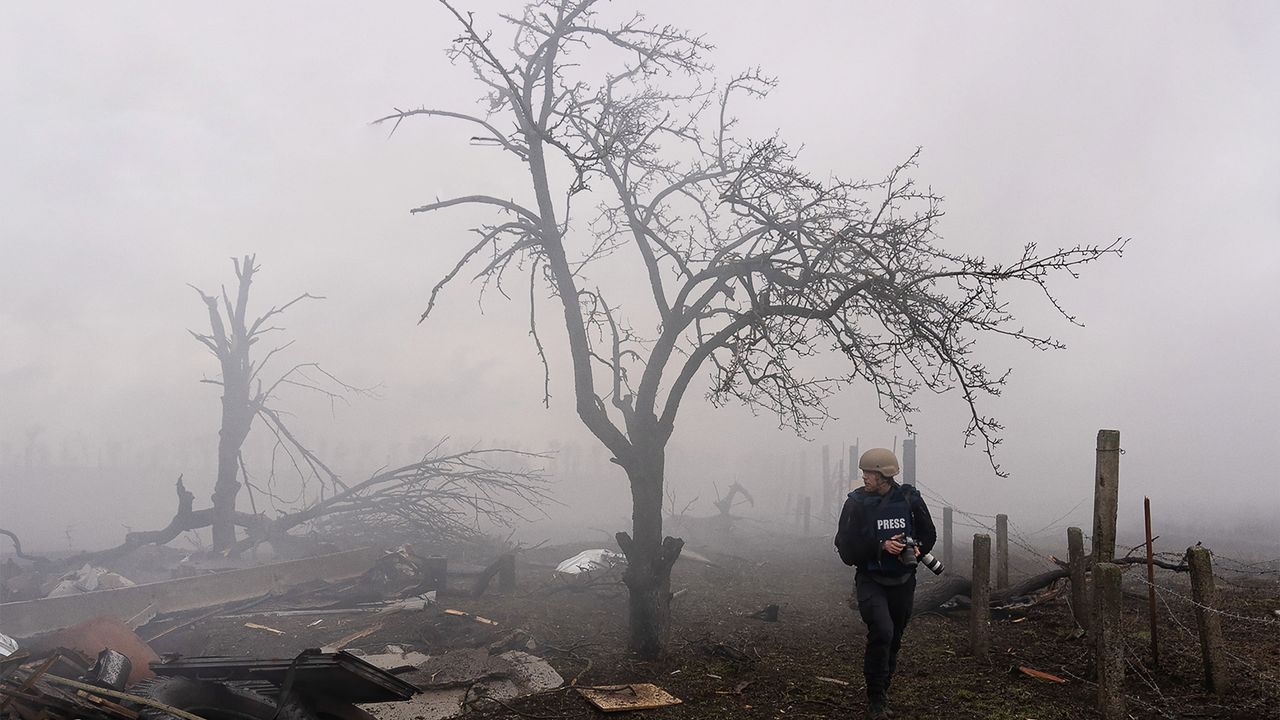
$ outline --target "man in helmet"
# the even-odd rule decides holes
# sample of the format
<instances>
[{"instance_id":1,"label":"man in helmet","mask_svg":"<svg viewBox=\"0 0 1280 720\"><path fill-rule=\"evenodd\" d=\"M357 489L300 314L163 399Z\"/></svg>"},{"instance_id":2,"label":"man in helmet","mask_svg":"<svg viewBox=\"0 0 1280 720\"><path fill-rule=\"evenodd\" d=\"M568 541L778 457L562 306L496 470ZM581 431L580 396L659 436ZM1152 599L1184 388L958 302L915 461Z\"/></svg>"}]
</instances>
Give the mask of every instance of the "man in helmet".
<instances>
[{"instance_id":1,"label":"man in helmet","mask_svg":"<svg viewBox=\"0 0 1280 720\"><path fill-rule=\"evenodd\" d=\"M936 531L925 502L915 487L897 483L894 479L901 469L893 451L883 448L874 448L862 454L859 463L864 486L848 494L839 522L835 544L843 563L856 566L855 591L859 612L868 630L864 666L868 703L867 717L877 720L891 716L887 707L887 697L903 634L910 617L914 594L916 565L902 562L905 538L913 538L919 543L918 552L922 555L930 551L936 541Z\"/></svg>"}]
</instances>

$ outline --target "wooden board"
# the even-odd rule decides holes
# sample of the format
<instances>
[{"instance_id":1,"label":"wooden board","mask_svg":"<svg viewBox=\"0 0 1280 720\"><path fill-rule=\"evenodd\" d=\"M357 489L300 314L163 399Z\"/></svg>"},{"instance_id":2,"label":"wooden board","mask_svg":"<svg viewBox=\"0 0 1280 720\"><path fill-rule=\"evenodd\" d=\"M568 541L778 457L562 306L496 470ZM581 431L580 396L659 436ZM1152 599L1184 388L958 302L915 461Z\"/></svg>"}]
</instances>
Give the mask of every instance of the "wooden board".
<instances>
[{"instance_id":1,"label":"wooden board","mask_svg":"<svg viewBox=\"0 0 1280 720\"><path fill-rule=\"evenodd\" d=\"M651 709L681 704L681 700L673 696L657 686L650 683L632 683L634 684L587 687L577 687L577 691L589 702L604 712L615 712Z\"/></svg>"}]
</instances>

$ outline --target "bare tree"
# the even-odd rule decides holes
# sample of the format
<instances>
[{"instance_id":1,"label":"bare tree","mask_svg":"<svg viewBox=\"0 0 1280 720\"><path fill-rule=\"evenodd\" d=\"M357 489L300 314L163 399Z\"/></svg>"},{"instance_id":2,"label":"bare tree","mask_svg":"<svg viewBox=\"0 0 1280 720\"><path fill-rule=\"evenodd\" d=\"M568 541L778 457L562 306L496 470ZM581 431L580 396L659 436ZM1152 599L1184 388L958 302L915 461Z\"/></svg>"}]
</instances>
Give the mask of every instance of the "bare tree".
<instances>
[{"instance_id":1,"label":"bare tree","mask_svg":"<svg viewBox=\"0 0 1280 720\"><path fill-rule=\"evenodd\" d=\"M477 238L431 292L423 320L434 310L439 292L471 264L486 288L517 272L529 289L531 332L544 369L548 364L534 312L540 288L556 298L563 312L578 415L627 474L633 497L633 532L616 534L628 561L631 647L646 658L661 654L669 618L670 570L684 543L661 532L665 452L682 401L697 376L710 372L708 399L717 406L734 399L775 413L782 424L801 431L827 418L825 400L848 382L873 386L888 419L906 422L917 390L958 391L971 412L966 436L981 441L993 463L1000 425L978 409L981 397L999 393L1006 373L990 370L972 355L976 336L997 334L1043 349L1060 347L1055 340L1022 329L996 291L1005 284L1030 283L1069 320L1046 286L1048 278L1122 250L1122 242L1039 253L1033 244L1007 264L943 249L935 232L942 198L912 181L915 155L876 182L813 175L801 168L795 151L778 137L740 138L731 108L738 99L765 96L774 83L756 70L717 83L706 57L710 47L702 37L634 15L616 20L597 10L595 0L539 0L518 16L500 16L511 41L501 42L446 0L440 0L462 28L449 56L470 67L486 94L479 114L426 107L395 112L376 122L396 124L412 116L450 118L475 128L472 143L506 152L528 172L527 202L478 193L436 200L411 210L412 214L473 205L495 211L499 218L476 228ZM613 255L610 272L632 271L647 301L612 302L589 274ZM845 356L849 369L831 378L805 371L806 359L825 350Z\"/></svg>"},{"instance_id":2,"label":"bare tree","mask_svg":"<svg viewBox=\"0 0 1280 720\"><path fill-rule=\"evenodd\" d=\"M343 392L368 392L343 383L314 363L297 364L275 377L264 382L263 371L276 354L290 347L292 341L282 343L265 352L254 346L269 334L283 332L274 322L293 305L304 300L322 298L304 292L283 305L274 306L256 318L251 318L248 309L252 281L259 268L252 254L233 260L237 281L234 302L223 286L220 299L193 287L207 306L210 324L209 333L189 332L213 353L219 362L221 374L218 380L204 380L222 387L222 416L219 435L217 474L212 500L212 537L214 550L227 550L236 544L236 507L242 473L248 483L248 474L243 462L242 448L255 420L260 418L277 439L277 448L284 450L303 478L319 478L322 496L327 483L336 491L341 483L337 476L285 426L281 412L270 405L281 386L293 386L321 393L333 400L341 399Z\"/></svg>"}]
</instances>

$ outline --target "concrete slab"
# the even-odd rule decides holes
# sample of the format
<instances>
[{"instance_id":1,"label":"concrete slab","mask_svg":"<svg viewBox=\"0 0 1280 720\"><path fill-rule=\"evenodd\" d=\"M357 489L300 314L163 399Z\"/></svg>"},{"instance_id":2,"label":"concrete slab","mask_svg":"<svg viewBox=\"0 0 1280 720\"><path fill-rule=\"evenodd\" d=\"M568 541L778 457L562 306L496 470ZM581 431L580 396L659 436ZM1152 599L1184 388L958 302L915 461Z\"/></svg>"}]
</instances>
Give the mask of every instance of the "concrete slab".
<instances>
[{"instance_id":1,"label":"concrete slab","mask_svg":"<svg viewBox=\"0 0 1280 720\"><path fill-rule=\"evenodd\" d=\"M371 567L383 553L376 547L350 551L220 573L52 598L0 604L0 630L9 635L20 638L53 631L104 616L126 621L150 611L161 613L190 611L255 598L273 592L283 592L291 587L316 580L339 580L359 576Z\"/></svg>"},{"instance_id":2,"label":"concrete slab","mask_svg":"<svg viewBox=\"0 0 1280 720\"><path fill-rule=\"evenodd\" d=\"M409 701L371 704L360 706L379 720L443 720L463 714L466 710L462 704L483 697L492 697L504 701L558 687L564 683L563 679L545 660L521 651L511 651L491 657L482 649L469 649L456 651L432 658L413 672L400 675L406 680L424 688L424 692Z\"/></svg>"}]
</instances>

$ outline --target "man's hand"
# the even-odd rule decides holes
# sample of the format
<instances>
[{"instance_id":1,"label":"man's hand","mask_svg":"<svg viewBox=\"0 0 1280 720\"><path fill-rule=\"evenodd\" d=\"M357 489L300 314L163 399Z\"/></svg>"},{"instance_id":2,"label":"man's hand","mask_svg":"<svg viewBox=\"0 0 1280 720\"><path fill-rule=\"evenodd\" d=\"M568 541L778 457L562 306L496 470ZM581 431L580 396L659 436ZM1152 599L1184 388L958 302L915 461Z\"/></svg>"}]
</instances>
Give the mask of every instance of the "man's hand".
<instances>
[{"instance_id":1,"label":"man's hand","mask_svg":"<svg viewBox=\"0 0 1280 720\"><path fill-rule=\"evenodd\" d=\"M900 533L891 538L882 542L881 547L885 552L893 556L899 555L906 546L902 541L904 534Z\"/></svg>"}]
</instances>

